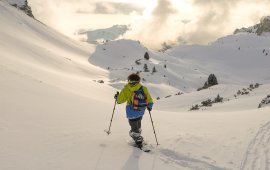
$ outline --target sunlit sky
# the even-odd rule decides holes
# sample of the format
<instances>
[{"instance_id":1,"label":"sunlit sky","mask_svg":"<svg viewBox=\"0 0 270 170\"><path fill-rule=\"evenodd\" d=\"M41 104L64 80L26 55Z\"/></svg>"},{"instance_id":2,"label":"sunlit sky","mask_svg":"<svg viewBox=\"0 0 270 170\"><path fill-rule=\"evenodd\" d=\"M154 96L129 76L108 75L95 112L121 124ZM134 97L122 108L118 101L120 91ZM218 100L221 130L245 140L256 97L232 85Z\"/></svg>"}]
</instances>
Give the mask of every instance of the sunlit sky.
<instances>
[{"instance_id":1,"label":"sunlit sky","mask_svg":"<svg viewBox=\"0 0 270 170\"><path fill-rule=\"evenodd\" d=\"M28 0L35 16L38 19L62 33L76 39L76 31L83 30L103 28L107 28L117 24L121 24L130 25L132 30L127 33L124 38L129 38L139 40L149 47L157 48L163 42L167 42L172 43L180 40L190 44L206 44L215 40L220 37L230 34L237 28L252 26L260 21L261 17L270 15L270 0L45 0Z\"/></svg>"}]
</instances>

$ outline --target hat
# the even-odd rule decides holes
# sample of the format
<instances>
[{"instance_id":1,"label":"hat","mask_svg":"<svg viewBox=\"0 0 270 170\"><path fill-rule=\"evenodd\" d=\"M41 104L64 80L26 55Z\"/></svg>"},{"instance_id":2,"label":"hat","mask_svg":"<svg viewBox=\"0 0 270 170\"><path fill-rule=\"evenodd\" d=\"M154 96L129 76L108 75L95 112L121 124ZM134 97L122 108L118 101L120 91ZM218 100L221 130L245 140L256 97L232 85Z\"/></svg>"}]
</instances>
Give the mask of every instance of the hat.
<instances>
[{"instance_id":1,"label":"hat","mask_svg":"<svg viewBox=\"0 0 270 170\"><path fill-rule=\"evenodd\" d=\"M138 82L136 83L140 82L140 76L137 74L133 73L129 75L128 78L128 82Z\"/></svg>"}]
</instances>

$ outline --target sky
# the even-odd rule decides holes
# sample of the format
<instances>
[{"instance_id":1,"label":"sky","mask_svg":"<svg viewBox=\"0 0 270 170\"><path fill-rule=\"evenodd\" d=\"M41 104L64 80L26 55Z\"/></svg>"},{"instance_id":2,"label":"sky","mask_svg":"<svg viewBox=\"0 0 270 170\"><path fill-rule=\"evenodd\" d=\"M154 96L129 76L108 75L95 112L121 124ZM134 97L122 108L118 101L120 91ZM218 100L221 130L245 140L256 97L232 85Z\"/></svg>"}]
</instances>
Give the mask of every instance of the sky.
<instances>
[{"instance_id":1,"label":"sky","mask_svg":"<svg viewBox=\"0 0 270 170\"><path fill-rule=\"evenodd\" d=\"M237 28L252 26L258 23L262 17L270 15L270 0L179 0L45 0L28 0L29 4L32 8L35 17L46 24L66 35L73 38L78 38L77 33L80 30L107 28L117 24L122 25L130 25L130 30L121 38L127 38L141 41L145 45L150 48L160 48L160 44L164 42L171 44L179 42L190 44L207 44L216 40L217 38L231 34Z\"/></svg>"}]
</instances>

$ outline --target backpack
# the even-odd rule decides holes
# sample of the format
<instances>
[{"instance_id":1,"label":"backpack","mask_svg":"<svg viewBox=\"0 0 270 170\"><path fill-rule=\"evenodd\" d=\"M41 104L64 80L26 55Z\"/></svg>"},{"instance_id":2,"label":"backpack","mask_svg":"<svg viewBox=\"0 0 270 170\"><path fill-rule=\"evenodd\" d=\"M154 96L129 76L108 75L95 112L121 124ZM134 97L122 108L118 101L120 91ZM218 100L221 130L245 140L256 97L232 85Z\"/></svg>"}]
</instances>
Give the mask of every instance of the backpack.
<instances>
[{"instance_id":1,"label":"backpack","mask_svg":"<svg viewBox=\"0 0 270 170\"><path fill-rule=\"evenodd\" d=\"M139 90L133 92L132 99L132 109L138 111L140 111L145 110L148 104L147 96L145 94L143 90L143 86L142 85L139 89Z\"/></svg>"}]
</instances>

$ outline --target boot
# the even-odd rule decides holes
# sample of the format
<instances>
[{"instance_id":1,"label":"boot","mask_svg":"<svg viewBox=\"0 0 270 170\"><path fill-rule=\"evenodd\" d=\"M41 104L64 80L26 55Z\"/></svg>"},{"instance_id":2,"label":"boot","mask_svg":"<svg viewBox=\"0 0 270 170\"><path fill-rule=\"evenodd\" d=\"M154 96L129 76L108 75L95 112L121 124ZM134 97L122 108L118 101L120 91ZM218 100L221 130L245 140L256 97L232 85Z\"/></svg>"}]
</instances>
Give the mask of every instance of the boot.
<instances>
[{"instance_id":1,"label":"boot","mask_svg":"<svg viewBox=\"0 0 270 170\"><path fill-rule=\"evenodd\" d=\"M143 142L143 136L142 138L141 133L135 133L137 132L130 131L129 133L130 135L138 146L141 146ZM141 130L139 131L141 132Z\"/></svg>"}]
</instances>

